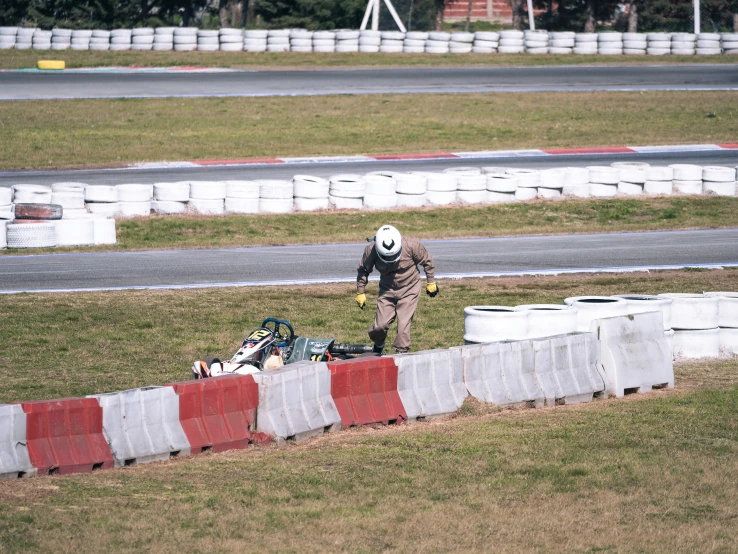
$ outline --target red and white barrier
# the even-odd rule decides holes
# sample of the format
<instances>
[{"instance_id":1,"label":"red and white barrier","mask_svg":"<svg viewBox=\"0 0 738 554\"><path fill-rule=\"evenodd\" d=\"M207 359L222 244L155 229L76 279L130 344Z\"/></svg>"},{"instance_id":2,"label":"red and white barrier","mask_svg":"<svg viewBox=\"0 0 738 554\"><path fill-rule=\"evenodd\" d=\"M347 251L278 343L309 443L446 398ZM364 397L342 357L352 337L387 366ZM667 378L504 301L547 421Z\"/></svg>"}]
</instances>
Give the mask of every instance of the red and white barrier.
<instances>
[{"instance_id":1,"label":"red and white barrier","mask_svg":"<svg viewBox=\"0 0 738 554\"><path fill-rule=\"evenodd\" d=\"M0 405L0 480L9 479L33 475L37 472L30 460L26 440L26 415L21 406L16 404Z\"/></svg>"}]
</instances>

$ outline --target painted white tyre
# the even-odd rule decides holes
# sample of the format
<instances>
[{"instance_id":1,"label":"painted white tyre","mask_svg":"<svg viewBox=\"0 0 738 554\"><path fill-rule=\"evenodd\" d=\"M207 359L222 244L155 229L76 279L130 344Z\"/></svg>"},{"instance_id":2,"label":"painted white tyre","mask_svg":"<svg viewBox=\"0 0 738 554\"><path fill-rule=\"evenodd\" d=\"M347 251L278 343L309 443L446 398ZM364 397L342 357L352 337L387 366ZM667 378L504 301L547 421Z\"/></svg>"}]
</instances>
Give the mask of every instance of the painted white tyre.
<instances>
[{"instance_id":1,"label":"painted white tyre","mask_svg":"<svg viewBox=\"0 0 738 554\"><path fill-rule=\"evenodd\" d=\"M136 217L149 216L151 211L151 201L141 201L133 202L123 201L119 203L119 215L122 217Z\"/></svg>"},{"instance_id":2,"label":"painted white tyre","mask_svg":"<svg viewBox=\"0 0 738 554\"><path fill-rule=\"evenodd\" d=\"M673 179L681 181L701 181L703 178L703 169L701 165L683 164L673 164L669 166L673 171Z\"/></svg>"},{"instance_id":3,"label":"painted white tyre","mask_svg":"<svg viewBox=\"0 0 738 554\"><path fill-rule=\"evenodd\" d=\"M329 199L330 204L337 209L360 210L363 206L363 198L354 198L334 196L330 195Z\"/></svg>"},{"instance_id":4,"label":"painted white tyre","mask_svg":"<svg viewBox=\"0 0 738 554\"><path fill-rule=\"evenodd\" d=\"M623 34L619 32L602 32L604 33L599 33L598 38L598 42L603 43L622 42L623 38Z\"/></svg>"},{"instance_id":5,"label":"painted white tyre","mask_svg":"<svg viewBox=\"0 0 738 554\"><path fill-rule=\"evenodd\" d=\"M426 195L426 203L429 205L439 206L453 204L456 200L456 191L435 191L429 189Z\"/></svg>"},{"instance_id":6,"label":"painted white tyre","mask_svg":"<svg viewBox=\"0 0 738 554\"><path fill-rule=\"evenodd\" d=\"M219 44L198 44L197 50L203 52L213 52L221 50Z\"/></svg>"},{"instance_id":7,"label":"painted white tyre","mask_svg":"<svg viewBox=\"0 0 738 554\"><path fill-rule=\"evenodd\" d=\"M627 294L613 295L613 297L625 300L628 304L628 313L632 314L649 312L654 311L659 311L662 313L663 325L664 330L668 330L672 328L672 300L669 298L651 295Z\"/></svg>"},{"instance_id":8,"label":"painted white tyre","mask_svg":"<svg viewBox=\"0 0 738 554\"><path fill-rule=\"evenodd\" d=\"M738 352L738 329L734 328L719 328L719 341L720 355L728 357L735 356Z\"/></svg>"},{"instance_id":9,"label":"painted white tyre","mask_svg":"<svg viewBox=\"0 0 738 554\"><path fill-rule=\"evenodd\" d=\"M14 205L10 204L6 205L0 205L0 222L8 220L12 220L15 219L14 212Z\"/></svg>"},{"instance_id":10,"label":"painted white tyre","mask_svg":"<svg viewBox=\"0 0 738 554\"><path fill-rule=\"evenodd\" d=\"M312 39L310 38L292 38L290 42L292 48L297 47L303 47L308 46L312 47Z\"/></svg>"},{"instance_id":11,"label":"painted white tyre","mask_svg":"<svg viewBox=\"0 0 738 554\"><path fill-rule=\"evenodd\" d=\"M272 180L266 179L264 180L257 180L260 186L260 198L265 199L291 200L293 196L294 187L291 181L281 180Z\"/></svg>"},{"instance_id":12,"label":"painted white tyre","mask_svg":"<svg viewBox=\"0 0 738 554\"><path fill-rule=\"evenodd\" d=\"M406 39L403 43L404 48L405 47L422 47L424 48L426 40L418 40Z\"/></svg>"},{"instance_id":13,"label":"painted white tyre","mask_svg":"<svg viewBox=\"0 0 738 554\"><path fill-rule=\"evenodd\" d=\"M724 291L722 292L705 292L704 295L708 297L714 297L718 298L718 327L738 328L738 292L730 292Z\"/></svg>"},{"instance_id":14,"label":"painted white tyre","mask_svg":"<svg viewBox=\"0 0 738 554\"><path fill-rule=\"evenodd\" d=\"M187 208L187 203L183 201L161 200L154 200L151 204L151 208L153 212L161 215L182 214L186 212Z\"/></svg>"},{"instance_id":15,"label":"painted white tyre","mask_svg":"<svg viewBox=\"0 0 738 554\"><path fill-rule=\"evenodd\" d=\"M706 296L701 294L677 293L665 293L657 296L672 299L672 328L679 330L684 329L692 330L699 329L710 329L718 327L718 298Z\"/></svg>"},{"instance_id":16,"label":"painted white tyre","mask_svg":"<svg viewBox=\"0 0 738 554\"><path fill-rule=\"evenodd\" d=\"M364 195L366 186L363 176L354 174L339 174L330 177L330 195L343 198L361 199Z\"/></svg>"},{"instance_id":17,"label":"painted white tyre","mask_svg":"<svg viewBox=\"0 0 738 554\"><path fill-rule=\"evenodd\" d=\"M516 306L515 311L528 311L526 339L540 338L576 332L577 324L577 309L571 306L552 304L531 304Z\"/></svg>"},{"instance_id":18,"label":"painted white tyre","mask_svg":"<svg viewBox=\"0 0 738 554\"><path fill-rule=\"evenodd\" d=\"M736 182L715 182L703 181L703 194L709 194L719 196L736 196Z\"/></svg>"},{"instance_id":19,"label":"painted white tyre","mask_svg":"<svg viewBox=\"0 0 738 554\"><path fill-rule=\"evenodd\" d=\"M487 190L487 202L492 204L497 203L508 203L517 201L516 197L515 192L503 192L491 191Z\"/></svg>"},{"instance_id":20,"label":"painted white tyre","mask_svg":"<svg viewBox=\"0 0 738 554\"><path fill-rule=\"evenodd\" d=\"M700 48L698 44L698 46L696 49L696 55L720 55L723 51L719 48Z\"/></svg>"},{"instance_id":21,"label":"painted white tyre","mask_svg":"<svg viewBox=\"0 0 738 554\"><path fill-rule=\"evenodd\" d=\"M405 35L405 39L417 40L421 40L426 41L429 37L429 32L417 31L408 31Z\"/></svg>"},{"instance_id":22,"label":"painted white tyre","mask_svg":"<svg viewBox=\"0 0 738 554\"><path fill-rule=\"evenodd\" d=\"M655 166L651 166L646 168L646 181L672 181L674 177L674 172L671 167Z\"/></svg>"},{"instance_id":23,"label":"painted white tyre","mask_svg":"<svg viewBox=\"0 0 738 554\"><path fill-rule=\"evenodd\" d=\"M625 182L620 182L617 186L617 190L618 194L630 196L643 194L644 188L642 184L633 183Z\"/></svg>"},{"instance_id":24,"label":"painted white tyre","mask_svg":"<svg viewBox=\"0 0 738 554\"><path fill-rule=\"evenodd\" d=\"M26 189L19 190L15 190L13 198L14 203L18 204L25 203L32 203L47 204L51 203L51 198L52 194L50 190L46 191Z\"/></svg>"},{"instance_id":25,"label":"painted white tyre","mask_svg":"<svg viewBox=\"0 0 738 554\"><path fill-rule=\"evenodd\" d=\"M463 204L482 204L486 203L488 196L486 189L476 190L472 191L466 190L461 190L457 191L457 201Z\"/></svg>"},{"instance_id":26,"label":"painted white tyre","mask_svg":"<svg viewBox=\"0 0 738 554\"><path fill-rule=\"evenodd\" d=\"M557 189L545 188L539 187L537 190L537 198L550 199L560 198L562 195L562 189Z\"/></svg>"},{"instance_id":27,"label":"painted white tyre","mask_svg":"<svg viewBox=\"0 0 738 554\"><path fill-rule=\"evenodd\" d=\"M230 180L228 181L224 181L226 184L226 199L230 198L247 199L258 199L260 194L260 185L255 181L248 181Z\"/></svg>"},{"instance_id":28,"label":"painted white tyre","mask_svg":"<svg viewBox=\"0 0 738 554\"><path fill-rule=\"evenodd\" d=\"M7 248L33 248L52 247L56 246L55 222L49 222L47 223L38 223L18 224L8 223L6 227L7 243Z\"/></svg>"},{"instance_id":29,"label":"painted white tyre","mask_svg":"<svg viewBox=\"0 0 738 554\"><path fill-rule=\"evenodd\" d=\"M487 185L487 175L481 174L476 175L458 175L457 179L457 191L486 191Z\"/></svg>"},{"instance_id":30,"label":"painted white tyre","mask_svg":"<svg viewBox=\"0 0 738 554\"><path fill-rule=\"evenodd\" d=\"M357 40L360 36L360 32L353 30L345 30L336 32L336 39L341 41L348 40ZM410 34L412 33L407 33Z\"/></svg>"},{"instance_id":31,"label":"painted white tyre","mask_svg":"<svg viewBox=\"0 0 738 554\"><path fill-rule=\"evenodd\" d=\"M84 209L85 207L84 194L80 192L68 192L61 191L57 192L52 192L51 199L52 204L60 205L65 211L69 209Z\"/></svg>"},{"instance_id":32,"label":"painted white tyre","mask_svg":"<svg viewBox=\"0 0 738 554\"><path fill-rule=\"evenodd\" d=\"M259 212L259 198L258 197L250 197L246 198L242 197L226 197L225 202L225 213L248 214L254 214Z\"/></svg>"},{"instance_id":33,"label":"painted white tyre","mask_svg":"<svg viewBox=\"0 0 738 554\"><path fill-rule=\"evenodd\" d=\"M648 179L647 174L647 169L649 168L649 164L640 162L615 162L610 166L619 170L620 180L622 182L643 184Z\"/></svg>"},{"instance_id":34,"label":"painted white tyre","mask_svg":"<svg viewBox=\"0 0 738 554\"><path fill-rule=\"evenodd\" d=\"M268 36L268 30L245 30L244 34L245 40L246 38L257 39L266 39Z\"/></svg>"},{"instance_id":35,"label":"painted white tyre","mask_svg":"<svg viewBox=\"0 0 738 554\"><path fill-rule=\"evenodd\" d=\"M669 195L673 194L673 186L672 181L646 181L643 187L644 194L657 195Z\"/></svg>"},{"instance_id":36,"label":"painted white tyre","mask_svg":"<svg viewBox=\"0 0 738 554\"><path fill-rule=\"evenodd\" d=\"M187 202L190 197L190 183L185 181L186 182L179 182L157 183L153 184L153 196L155 200L160 201Z\"/></svg>"},{"instance_id":37,"label":"painted white tyre","mask_svg":"<svg viewBox=\"0 0 738 554\"><path fill-rule=\"evenodd\" d=\"M672 45L671 53L674 55L695 55L697 51L693 48L681 48L673 46Z\"/></svg>"},{"instance_id":38,"label":"painted white tyre","mask_svg":"<svg viewBox=\"0 0 738 554\"><path fill-rule=\"evenodd\" d=\"M187 206L196 213L204 215L221 215L225 214L224 199L209 199L191 198Z\"/></svg>"},{"instance_id":39,"label":"painted white tyre","mask_svg":"<svg viewBox=\"0 0 738 554\"><path fill-rule=\"evenodd\" d=\"M257 44L259 45L253 44L244 44L244 51L249 52L266 52L266 44Z\"/></svg>"},{"instance_id":40,"label":"painted white tyre","mask_svg":"<svg viewBox=\"0 0 738 554\"><path fill-rule=\"evenodd\" d=\"M675 360L715 358L719 357L720 353L720 331L717 327L712 329L698 330L675 330L673 341L673 355Z\"/></svg>"},{"instance_id":41,"label":"painted white tyre","mask_svg":"<svg viewBox=\"0 0 738 554\"><path fill-rule=\"evenodd\" d=\"M450 36L450 40L455 42L468 43L472 43L475 37L474 33L464 32L453 32Z\"/></svg>"},{"instance_id":42,"label":"painted white tyre","mask_svg":"<svg viewBox=\"0 0 738 554\"><path fill-rule=\"evenodd\" d=\"M195 43L184 44L180 43L175 43L173 47L174 51L196 51L197 49L197 44Z\"/></svg>"},{"instance_id":43,"label":"painted white tyre","mask_svg":"<svg viewBox=\"0 0 738 554\"><path fill-rule=\"evenodd\" d=\"M625 299L601 296L582 296L578 297L571 297L564 300L564 304L572 306L577 309L577 332L589 332L592 320L604 318L620 316L628 314L628 304Z\"/></svg>"},{"instance_id":44,"label":"painted white tyre","mask_svg":"<svg viewBox=\"0 0 738 554\"><path fill-rule=\"evenodd\" d=\"M713 166L704 166L702 173L702 178L704 181L717 182L731 182L736 180L736 169L731 167Z\"/></svg>"},{"instance_id":45,"label":"painted white tyre","mask_svg":"<svg viewBox=\"0 0 738 554\"><path fill-rule=\"evenodd\" d=\"M427 180L426 188L428 192L455 192L457 189L457 183L458 179L456 175L451 174L428 172L411 172L409 173L423 175Z\"/></svg>"},{"instance_id":46,"label":"painted white tyre","mask_svg":"<svg viewBox=\"0 0 738 554\"><path fill-rule=\"evenodd\" d=\"M132 37L132 45L141 44L151 46L154 40L154 36L145 36L139 35Z\"/></svg>"},{"instance_id":47,"label":"painted white tyre","mask_svg":"<svg viewBox=\"0 0 738 554\"><path fill-rule=\"evenodd\" d=\"M359 52L364 53L378 53L379 51L379 46L364 45L360 45L359 48Z\"/></svg>"},{"instance_id":48,"label":"painted white tyre","mask_svg":"<svg viewBox=\"0 0 738 554\"><path fill-rule=\"evenodd\" d=\"M369 174L364 177L365 183L365 196L377 196L392 195L396 194L396 182L394 178L375 174Z\"/></svg>"},{"instance_id":49,"label":"painted white tyre","mask_svg":"<svg viewBox=\"0 0 738 554\"><path fill-rule=\"evenodd\" d=\"M537 198L537 193L538 189L529 187L521 188L520 187L515 191L515 196L516 200L521 201L525 201L532 200Z\"/></svg>"},{"instance_id":50,"label":"painted white tyre","mask_svg":"<svg viewBox=\"0 0 738 554\"><path fill-rule=\"evenodd\" d=\"M311 46L291 46L291 50L292 52L303 53L308 53L313 52L313 47Z\"/></svg>"},{"instance_id":51,"label":"painted white tyre","mask_svg":"<svg viewBox=\"0 0 738 554\"><path fill-rule=\"evenodd\" d=\"M594 183L589 183L589 195L592 197L611 197L616 195L618 189L617 185Z\"/></svg>"},{"instance_id":52,"label":"painted white tyre","mask_svg":"<svg viewBox=\"0 0 738 554\"><path fill-rule=\"evenodd\" d=\"M534 48L526 47L526 53L534 55L547 54L550 52L549 51L548 47L542 47Z\"/></svg>"},{"instance_id":53,"label":"painted white tyre","mask_svg":"<svg viewBox=\"0 0 738 554\"><path fill-rule=\"evenodd\" d=\"M426 53L435 54L445 54L450 52L451 51L447 48L449 47L444 48L430 47L426 46L425 51Z\"/></svg>"},{"instance_id":54,"label":"painted white tyre","mask_svg":"<svg viewBox=\"0 0 738 554\"><path fill-rule=\"evenodd\" d=\"M381 43L381 38L375 37L364 37L362 36L359 40L359 46L374 46L378 48Z\"/></svg>"},{"instance_id":55,"label":"painted white tyre","mask_svg":"<svg viewBox=\"0 0 738 554\"><path fill-rule=\"evenodd\" d=\"M518 188L518 180L515 175L505 174L497 173L499 174L487 174L487 185L486 187L488 191L506 193L514 193Z\"/></svg>"},{"instance_id":56,"label":"painted white tyre","mask_svg":"<svg viewBox=\"0 0 738 554\"><path fill-rule=\"evenodd\" d=\"M189 181L190 191L190 199L207 200L222 200L225 198L227 190L227 184L222 181Z\"/></svg>"},{"instance_id":57,"label":"painted white tyre","mask_svg":"<svg viewBox=\"0 0 738 554\"><path fill-rule=\"evenodd\" d=\"M293 178L294 192L294 196L305 199L327 199L329 194L330 184L328 180L319 177L304 175L298 175Z\"/></svg>"},{"instance_id":58,"label":"painted white tyre","mask_svg":"<svg viewBox=\"0 0 738 554\"><path fill-rule=\"evenodd\" d=\"M385 195L376 195L368 193L364 195L363 203L364 208L373 210L384 209L390 209L397 206L397 194Z\"/></svg>"},{"instance_id":59,"label":"painted white tyre","mask_svg":"<svg viewBox=\"0 0 738 554\"><path fill-rule=\"evenodd\" d=\"M87 203L86 208L89 213L108 218L116 217L120 215L120 204L117 202L102 202L100 203Z\"/></svg>"},{"instance_id":60,"label":"painted white tyre","mask_svg":"<svg viewBox=\"0 0 738 554\"><path fill-rule=\"evenodd\" d=\"M149 202L153 196L153 185L141 184L123 184L117 185L118 193L118 200L121 202L130 202L134 203L139 202Z\"/></svg>"},{"instance_id":61,"label":"painted white tyre","mask_svg":"<svg viewBox=\"0 0 738 554\"><path fill-rule=\"evenodd\" d=\"M626 55L646 55L646 52L647 53L645 48L630 48L626 46L623 49L623 54Z\"/></svg>"},{"instance_id":62,"label":"painted white tyre","mask_svg":"<svg viewBox=\"0 0 738 554\"><path fill-rule=\"evenodd\" d=\"M500 45L497 50L499 54L509 54L524 53L524 47L522 46L517 47L513 46L504 46Z\"/></svg>"},{"instance_id":63,"label":"painted white tyre","mask_svg":"<svg viewBox=\"0 0 738 554\"><path fill-rule=\"evenodd\" d=\"M517 310L513 307L503 306L470 306L464 309L464 342L469 343L486 343L507 340L522 340L526 338L530 314L529 310Z\"/></svg>"},{"instance_id":64,"label":"painted white tyre","mask_svg":"<svg viewBox=\"0 0 738 554\"><path fill-rule=\"evenodd\" d=\"M396 191L398 194L411 195L424 195L427 190L427 177L419 174L401 173L397 172L393 176L396 182Z\"/></svg>"},{"instance_id":65,"label":"painted white tyre","mask_svg":"<svg viewBox=\"0 0 738 554\"><path fill-rule=\"evenodd\" d=\"M426 194L403 194L397 193L397 207L409 207L416 208L423 207L426 203Z\"/></svg>"},{"instance_id":66,"label":"painted white tyre","mask_svg":"<svg viewBox=\"0 0 738 554\"><path fill-rule=\"evenodd\" d=\"M673 187L674 191L680 194L691 195L701 195L703 191L703 184L702 180L685 181L683 180L673 180Z\"/></svg>"},{"instance_id":67,"label":"painted white tyre","mask_svg":"<svg viewBox=\"0 0 738 554\"><path fill-rule=\"evenodd\" d=\"M570 49L575 46L575 42L574 37L570 39L552 39L550 42L550 46L554 48L563 48Z\"/></svg>"},{"instance_id":68,"label":"painted white tyre","mask_svg":"<svg viewBox=\"0 0 738 554\"><path fill-rule=\"evenodd\" d=\"M590 180L590 172L588 168L574 167L566 167L565 170L565 185L584 185L589 184Z\"/></svg>"},{"instance_id":69,"label":"painted white tyre","mask_svg":"<svg viewBox=\"0 0 738 554\"><path fill-rule=\"evenodd\" d=\"M76 208L78 209L64 209L64 211L62 219L68 220L71 219L89 219L95 217L86 210L87 209L82 209Z\"/></svg>"},{"instance_id":70,"label":"painted white tyre","mask_svg":"<svg viewBox=\"0 0 738 554\"><path fill-rule=\"evenodd\" d=\"M474 44L475 47L484 48L488 48L496 50L499 46L499 42L497 41L493 41L477 40Z\"/></svg>"},{"instance_id":71,"label":"painted white tyre","mask_svg":"<svg viewBox=\"0 0 738 554\"><path fill-rule=\"evenodd\" d=\"M0 249L4 249L7 248L7 224L5 220L0 220Z\"/></svg>"},{"instance_id":72,"label":"painted white tyre","mask_svg":"<svg viewBox=\"0 0 738 554\"><path fill-rule=\"evenodd\" d=\"M541 176L540 171L536 170L522 169L509 169L506 173L517 176L518 182L518 188L536 188L540 186L541 180Z\"/></svg>"},{"instance_id":73,"label":"painted white tyre","mask_svg":"<svg viewBox=\"0 0 738 554\"><path fill-rule=\"evenodd\" d=\"M259 211L263 213L289 213L293 211L293 198L286 199L260 198L259 203Z\"/></svg>"},{"instance_id":74,"label":"painted white tyre","mask_svg":"<svg viewBox=\"0 0 738 554\"><path fill-rule=\"evenodd\" d=\"M87 185L85 183L71 182L60 182L52 184L51 188L52 192L75 192L83 194ZM0 204L2 204L1 198L0 200Z\"/></svg>"},{"instance_id":75,"label":"painted white tyre","mask_svg":"<svg viewBox=\"0 0 738 554\"><path fill-rule=\"evenodd\" d=\"M498 32L500 39L524 39L524 32L517 30L503 30Z\"/></svg>"},{"instance_id":76,"label":"painted white tyre","mask_svg":"<svg viewBox=\"0 0 738 554\"><path fill-rule=\"evenodd\" d=\"M313 52L320 53L334 53L335 51L335 46L313 46ZM381 48L380 46L380 50L381 52Z\"/></svg>"},{"instance_id":77,"label":"painted white tyre","mask_svg":"<svg viewBox=\"0 0 738 554\"><path fill-rule=\"evenodd\" d=\"M491 54L496 53L496 48L484 47L475 46L471 49L473 53L484 54Z\"/></svg>"},{"instance_id":78,"label":"painted white tyre","mask_svg":"<svg viewBox=\"0 0 738 554\"><path fill-rule=\"evenodd\" d=\"M402 47L404 44L404 40L387 40L383 38L382 39L380 46L395 47Z\"/></svg>"},{"instance_id":79,"label":"painted white tyre","mask_svg":"<svg viewBox=\"0 0 738 554\"><path fill-rule=\"evenodd\" d=\"M429 40L438 41L444 41L448 42L451 38L451 34L447 32L437 31L429 32L428 36Z\"/></svg>"},{"instance_id":80,"label":"painted white tyre","mask_svg":"<svg viewBox=\"0 0 738 554\"><path fill-rule=\"evenodd\" d=\"M220 43L220 51L231 52L238 52L243 51L243 44L240 42L236 43Z\"/></svg>"},{"instance_id":81,"label":"painted white tyre","mask_svg":"<svg viewBox=\"0 0 738 554\"><path fill-rule=\"evenodd\" d=\"M573 49L573 53L577 55L595 55L597 54L597 50L596 46L594 47L582 47L578 46Z\"/></svg>"},{"instance_id":82,"label":"painted white tyre","mask_svg":"<svg viewBox=\"0 0 738 554\"><path fill-rule=\"evenodd\" d=\"M62 220L55 222L55 238L57 246L81 246L92 245L95 243L94 236L94 219L74 219L72 220Z\"/></svg>"},{"instance_id":83,"label":"painted white tyre","mask_svg":"<svg viewBox=\"0 0 738 554\"><path fill-rule=\"evenodd\" d=\"M360 37L381 37L381 31L368 29L365 29L360 31Z\"/></svg>"},{"instance_id":84,"label":"painted white tyre","mask_svg":"<svg viewBox=\"0 0 738 554\"><path fill-rule=\"evenodd\" d=\"M11 188L6 188L0 187L0 206L6 206L12 204L13 192Z\"/></svg>"},{"instance_id":85,"label":"painted white tyre","mask_svg":"<svg viewBox=\"0 0 738 554\"><path fill-rule=\"evenodd\" d=\"M294 209L297 211L310 211L325 210L330 207L330 203L328 197L316 198L304 198L296 197L294 200Z\"/></svg>"},{"instance_id":86,"label":"painted white tyre","mask_svg":"<svg viewBox=\"0 0 738 554\"><path fill-rule=\"evenodd\" d=\"M336 47L336 52L339 53L348 53L359 52L359 46L357 45L344 45L339 43Z\"/></svg>"},{"instance_id":87,"label":"painted white tyre","mask_svg":"<svg viewBox=\"0 0 738 554\"><path fill-rule=\"evenodd\" d=\"M622 55L623 53L623 49L621 48L607 48L599 47L597 53L600 55Z\"/></svg>"},{"instance_id":88,"label":"painted white tyre","mask_svg":"<svg viewBox=\"0 0 738 554\"><path fill-rule=\"evenodd\" d=\"M458 176L474 176L483 174L481 168L475 167L457 167L453 168L448 168L443 171L444 174L452 174Z\"/></svg>"},{"instance_id":89,"label":"painted white tyre","mask_svg":"<svg viewBox=\"0 0 738 554\"><path fill-rule=\"evenodd\" d=\"M620 172L618 168L616 168L605 166L588 166L589 174L589 182L610 185L617 185L620 181Z\"/></svg>"},{"instance_id":90,"label":"painted white tyre","mask_svg":"<svg viewBox=\"0 0 738 554\"><path fill-rule=\"evenodd\" d=\"M565 183L566 170L562 168L553 168L553 169L540 170L540 188L557 189L562 189Z\"/></svg>"}]
</instances>

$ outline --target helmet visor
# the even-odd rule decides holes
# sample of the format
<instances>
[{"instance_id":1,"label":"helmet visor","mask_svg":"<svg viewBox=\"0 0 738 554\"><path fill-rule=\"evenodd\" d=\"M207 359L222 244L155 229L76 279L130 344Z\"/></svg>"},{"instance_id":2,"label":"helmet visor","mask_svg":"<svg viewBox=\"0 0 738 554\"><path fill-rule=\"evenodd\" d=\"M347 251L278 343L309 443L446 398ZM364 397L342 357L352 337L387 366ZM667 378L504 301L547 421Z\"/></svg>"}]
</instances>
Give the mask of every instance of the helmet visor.
<instances>
[{"instance_id":1,"label":"helmet visor","mask_svg":"<svg viewBox=\"0 0 738 554\"><path fill-rule=\"evenodd\" d=\"M392 265L398 262L401 256L402 252L402 250L398 251L397 254L394 255L390 257L384 256L377 250L377 256L384 262L389 265Z\"/></svg>"}]
</instances>

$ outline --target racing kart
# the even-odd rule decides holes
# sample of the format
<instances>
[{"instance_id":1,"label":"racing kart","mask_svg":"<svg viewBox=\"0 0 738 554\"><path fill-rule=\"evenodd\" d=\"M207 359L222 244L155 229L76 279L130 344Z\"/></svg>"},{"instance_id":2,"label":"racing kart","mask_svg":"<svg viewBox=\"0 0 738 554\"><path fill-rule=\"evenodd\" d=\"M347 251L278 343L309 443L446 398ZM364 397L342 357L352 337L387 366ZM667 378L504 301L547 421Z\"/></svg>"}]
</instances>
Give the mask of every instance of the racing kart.
<instances>
[{"instance_id":1,"label":"racing kart","mask_svg":"<svg viewBox=\"0 0 738 554\"><path fill-rule=\"evenodd\" d=\"M361 356L374 355L372 345L347 344L337 343L335 338L322 339L296 336L292 325L287 321L269 317L265 319L259 328L252 331L243 342L239 350L227 362L211 356L194 362L192 369L194 380L229 374L245 375L275 369L284 365L306 360L315 361L331 361L337 359L347 359Z\"/></svg>"}]
</instances>

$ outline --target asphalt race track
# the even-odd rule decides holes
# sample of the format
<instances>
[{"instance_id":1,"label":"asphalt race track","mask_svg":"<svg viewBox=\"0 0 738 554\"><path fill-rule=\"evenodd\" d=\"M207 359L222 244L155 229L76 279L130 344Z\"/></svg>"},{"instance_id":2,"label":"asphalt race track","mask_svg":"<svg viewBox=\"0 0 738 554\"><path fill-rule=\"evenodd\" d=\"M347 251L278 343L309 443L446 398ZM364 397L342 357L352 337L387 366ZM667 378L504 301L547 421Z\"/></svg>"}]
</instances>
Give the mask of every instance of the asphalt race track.
<instances>
[{"instance_id":1,"label":"asphalt race track","mask_svg":"<svg viewBox=\"0 0 738 554\"><path fill-rule=\"evenodd\" d=\"M414 170L437 171L456 166L504 166L535 169L572 166L607 165L617 161L636 161L649 163L653 165L667 165L677 163L690 163L700 165L738 166L738 150L704 151L661 153L534 156L518 156L503 157L379 161L371 162L364 161L335 163L325 162L290 164L236 166L180 167L149 169L136 168L109 170L101 169L0 172L0 186L9 186L20 183L30 183L46 185L64 181L74 181L97 185L113 185L127 183L152 184L158 182L172 182L188 180L240 180L263 179L290 179L298 173L324 177L340 173L364 173L380 170L409 171Z\"/></svg>"},{"instance_id":2,"label":"asphalt race track","mask_svg":"<svg viewBox=\"0 0 738 554\"><path fill-rule=\"evenodd\" d=\"M445 67L413 68L247 71L227 71L207 73L172 71L103 70L48 72L22 70L0 72L0 100L86 98L162 97L242 96L286 96L352 94L368 94L526 92L614 90L636 91L657 90L738 90L738 64L656 65L644 66L617 66L483 67Z\"/></svg>"},{"instance_id":3,"label":"asphalt race track","mask_svg":"<svg viewBox=\"0 0 738 554\"><path fill-rule=\"evenodd\" d=\"M132 288L164 288L280 284L298 285L314 282L353 282L364 243L351 244L199 250L0 256L0 293L16 292ZM438 277L454 277L511 274L567 272L589 270L626 270L674 266L723 265L738 265L738 229L602 234L425 241L436 262Z\"/></svg>"}]
</instances>

